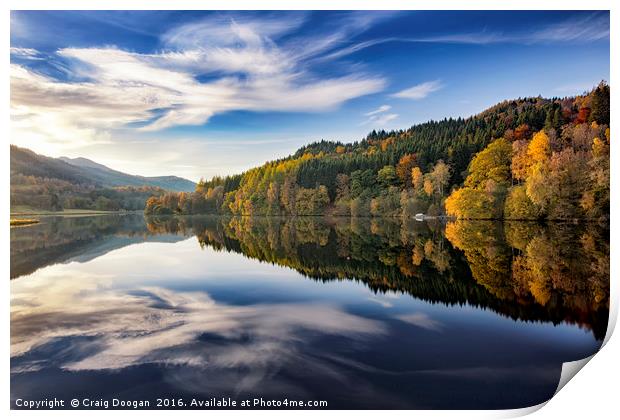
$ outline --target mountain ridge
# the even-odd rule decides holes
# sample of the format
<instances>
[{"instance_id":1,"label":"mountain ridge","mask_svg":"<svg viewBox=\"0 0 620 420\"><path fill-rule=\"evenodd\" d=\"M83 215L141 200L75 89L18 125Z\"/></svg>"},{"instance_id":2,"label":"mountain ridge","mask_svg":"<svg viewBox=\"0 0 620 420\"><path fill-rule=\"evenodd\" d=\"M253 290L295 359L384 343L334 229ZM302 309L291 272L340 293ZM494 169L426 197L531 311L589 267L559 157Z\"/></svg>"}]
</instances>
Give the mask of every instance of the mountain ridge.
<instances>
[{"instance_id":1,"label":"mountain ridge","mask_svg":"<svg viewBox=\"0 0 620 420\"><path fill-rule=\"evenodd\" d=\"M167 190L178 192L194 191L196 185L194 182L178 176L169 175L150 177L128 174L111 168L86 158L81 157L75 158L62 157L54 158L39 154L29 149L11 145L11 176L18 174L46 178L53 178L81 185L91 185L99 187L121 187L125 186L138 187L144 186L157 187Z\"/></svg>"}]
</instances>

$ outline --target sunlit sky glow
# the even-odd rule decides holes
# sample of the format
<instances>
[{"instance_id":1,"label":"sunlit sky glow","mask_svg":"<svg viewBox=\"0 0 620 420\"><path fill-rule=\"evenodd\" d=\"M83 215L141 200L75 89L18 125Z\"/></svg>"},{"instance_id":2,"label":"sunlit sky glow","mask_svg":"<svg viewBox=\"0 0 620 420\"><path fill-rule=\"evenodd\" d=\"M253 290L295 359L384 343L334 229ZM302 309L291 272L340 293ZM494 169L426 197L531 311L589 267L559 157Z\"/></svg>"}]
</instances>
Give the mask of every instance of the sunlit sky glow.
<instances>
[{"instance_id":1,"label":"sunlit sky glow","mask_svg":"<svg viewBox=\"0 0 620 420\"><path fill-rule=\"evenodd\" d=\"M258 12L92 11L76 12L22 11L11 13L11 143L51 156L86 157L127 173L146 175L178 175L194 180L235 173L275 158L286 156L302 145L319 139L357 141L373 129L403 128L432 119L472 115L503 99L541 95L547 97L574 95L594 87L601 79L609 80L609 12L532 12L518 11L500 12Z\"/></svg>"}]
</instances>

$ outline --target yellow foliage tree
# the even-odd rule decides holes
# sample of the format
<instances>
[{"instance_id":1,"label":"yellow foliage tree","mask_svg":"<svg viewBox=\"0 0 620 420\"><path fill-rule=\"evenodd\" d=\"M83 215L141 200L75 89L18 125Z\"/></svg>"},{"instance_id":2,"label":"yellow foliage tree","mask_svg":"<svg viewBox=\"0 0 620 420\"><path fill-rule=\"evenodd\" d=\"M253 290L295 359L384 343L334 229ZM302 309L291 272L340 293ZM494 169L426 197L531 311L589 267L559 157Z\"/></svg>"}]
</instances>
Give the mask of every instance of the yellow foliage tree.
<instances>
[{"instance_id":1,"label":"yellow foliage tree","mask_svg":"<svg viewBox=\"0 0 620 420\"><path fill-rule=\"evenodd\" d=\"M494 204L494 197L485 191L465 187L455 191L445 200L445 210L448 215L463 219L493 219L496 215Z\"/></svg>"},{"instance_id":2,"label":"yellow foliage tree","mask_svg":"<svg viewBox=\"0 0 620 420\"><path fill-rule=\"evenodd\" d=\"M542 130L535 134L533 138L529 144L527 153L531 160L535 163L540 163L548 161L548 160L551 155L551 150L549 136L548 138L547 134Z\"/></svg>"},{"instance_id":3,"label":"yellow foliage tree","mask_svg":"<svg viewBox=\"0 0 620 420\"><path fill-rule=\"evenodd\" d=\"M423 184L423 174L420 168L416 166L416 167L412 168L411 172L412 184L415 190L419 190L422 188Z\"/></svg>"},{"instance_id":4,"label":"yellow foliage tree","mask_svg":"<svg viewBox=\"0 0 620 420\"><path fill-rule=\"evenodd\" d=\"M484 149L475 155L469 166L469 173L465 181L465 186L472 188L484 188L488 179L495 181L499 185L507 186L510 184L511 168L512 145L507 140L500 138L491 143Z\"/></svg>"},{"instance_id":5,"label":"yellow foliage tree","mask_svg":"<svg viewBox=\"0 0 620 420\"><path fill-rule=\"evenodd\" d=\"M503 209L503 196L510 183L512 146L507 140L500 138L491 143L474 157L469 166L469 173L465 181L465 187L456 190L445 200L445 207L447 214L458 218L479 219L489 219L501 217Z\"/></svg>"},{"instance_id":6,"label":"yellow foliage tree","mask_svg":"<svg viewBox=\"0 0 620 420\"><path fill-rule=\"evenodd\" d=\"M527 141L523 140L518 140L512 143L513 152L511 166L512 175L514 180L521 181L525 180L528 174L532 162L528 154L528 145Z\"/></svg>"},{"instance_id":7,"label":"yellow foliage tree","mask_svg":"<svg viewBox=\"0 0 620 420\"><path fill-rule=\"evenodd\" d=\"M537 219L541 214L541 209L531 201L527 194L525 186L520 185L512 188L509 192L505 200L504 215L505 219L522 220L528 220Z\"/></svg>"},{"instance_id":8,"label":"yellow foliage tree","mask_svg":"<svg viewBox=\"0 0 620 420\"><path fill-rule=\"evenodd\" d=\"M424 185L423 187L425 192L429 197L432 196L434 189L433 183L430 177L426 177L426 178L424 181Z\"/></svg>"}]
</instances>

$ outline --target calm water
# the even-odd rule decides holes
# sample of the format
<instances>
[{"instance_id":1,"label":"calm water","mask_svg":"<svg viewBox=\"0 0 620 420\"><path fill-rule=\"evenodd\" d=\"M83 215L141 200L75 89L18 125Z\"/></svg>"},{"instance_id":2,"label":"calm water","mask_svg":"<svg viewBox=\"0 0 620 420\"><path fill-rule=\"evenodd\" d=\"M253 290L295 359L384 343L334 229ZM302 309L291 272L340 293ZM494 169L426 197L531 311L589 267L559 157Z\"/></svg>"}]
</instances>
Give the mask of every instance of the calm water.
<instances>
[{"instance_id":1,"label":"calm water","mask_svg":"<svg viewBox=\"0 0 620 420\"><path fill-rule=\"evenodd\" d=\"M133 399L230 397L239 400L248 398L326 400L329 408L514 408L533 405L552 397L559 380L562 363L591 355L599 349L607 327L609 299L609 231L600 226L478 222L437 224L409 221L366 219L253 219L198 217L145 220L141 215L44 218L39 225L11 229L11 400L51 398Z\"/></svg>"}]
</instances>

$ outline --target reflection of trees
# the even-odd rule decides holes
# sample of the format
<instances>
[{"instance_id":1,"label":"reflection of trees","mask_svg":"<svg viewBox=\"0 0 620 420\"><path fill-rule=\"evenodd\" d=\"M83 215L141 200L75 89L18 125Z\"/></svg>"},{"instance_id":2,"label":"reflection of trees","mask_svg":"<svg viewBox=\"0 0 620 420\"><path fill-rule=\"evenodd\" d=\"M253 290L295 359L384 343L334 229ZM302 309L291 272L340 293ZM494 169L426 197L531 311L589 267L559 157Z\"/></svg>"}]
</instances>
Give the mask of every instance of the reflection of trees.
<instances>
[{"instance_id":1,"label":"reflection of trees","mask_svg":"<svg viewBox=\"0 0 620 420\"><path fill-rule=\"evenodd\" d=\"M592 329L599 339L606 332L609 295L609 246L608 231L600 227L557 225L545 227L535 224L516 222L508 223L455 221L445 226L392 219L336 218L300 217L296 218L202 217L147 219L147 228L153 232L170 232L196 235L200 245L241 253L251 258L292 268L306 276L321 281L348 279L364 282L373 291L400 291L424 300L449 304L471 304L489 308L513 318L555 322L574 322Z\"/></svg>"},{"instance_id":2,"label":"reflection of trees","mask_svg":"<svg viewBox=\"0 0 620 420\"><path fill-rule=\"evenodd\" d=\"M470 267L474 279L494 295L505 301L513 301L525 306L540 305L554 315L565 312L564 320L601 328L594 332L600 335L605 333L609 303L609 232L604 228L589 225L581 226L558 224L543 226L532 223L509 222L502 225L490 222L471 222L455 221L446 225L446 235L453 245L463 251ZM498 239L505 235L505 241Z\"/></svg>"},{"instance_id":3,"label":"reflection of trees","mask_svg":"<svg viewBox=\"0 0 620 420\"><path fill-rule=\"evenodd\" d=\"M122 236L134 240L138 240L152 234L145 228L142 215L102 215L93 217L46 217L41 219L41 223L23 228L17 229L11 229L11 244L10 248L11 264L11 279L24 275L29 274L40 268L50 264L62 262L82 254L91 247L101 243L103 239L113 236Z\"/></svg>"},{"instance_id":4,"label":"reflection of trees","mask_svg":"<svg viewBox=\"0 0 620 420\"><path fill-rule=\"evenodd\" d=\"M513 287L510 274L510 251L503 238L502 224L479 221L467 222L458 221L447 224L445 231L446 237L455 247L463 251L468 262L470 269L475 280L500 299L506 299L511 296Z\"/></svg>"},{"instance_id":5,"label":"reflection of trees","mask_svg":"<svg viewBox=\"0 0 620 420\"><path fill-rule=\"evenodd\" d=\"M385 219L300 217L296 218L266 218L201 216L146 218L146 225L141 215L112 215L92 217L51 217L32 227L11 230L11 279L30 273L41 267L79 257L97 255L130 243L161 238L161 234L196 235L201 246L236 252L258 260L292 268L306 276L321 281L348 279L362 282L375 292L398 291L429 301L450 304L474 304L518 319L577 323L593 330L598 338L605 335L609 302L609 232L604 226L556 224L543 226L533 223L514 222L456 221L443 225L390 218Z\"/></svg>"}]
</instances>

